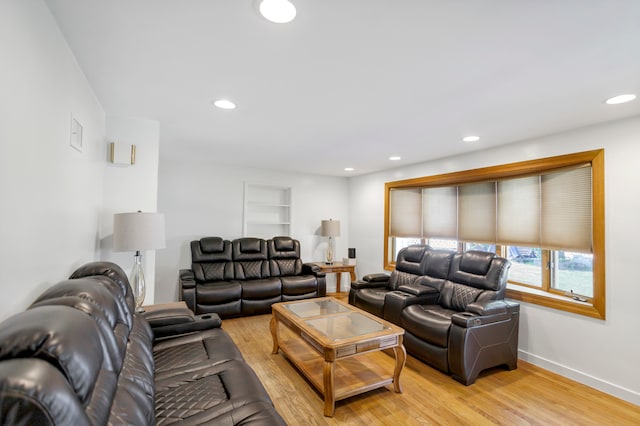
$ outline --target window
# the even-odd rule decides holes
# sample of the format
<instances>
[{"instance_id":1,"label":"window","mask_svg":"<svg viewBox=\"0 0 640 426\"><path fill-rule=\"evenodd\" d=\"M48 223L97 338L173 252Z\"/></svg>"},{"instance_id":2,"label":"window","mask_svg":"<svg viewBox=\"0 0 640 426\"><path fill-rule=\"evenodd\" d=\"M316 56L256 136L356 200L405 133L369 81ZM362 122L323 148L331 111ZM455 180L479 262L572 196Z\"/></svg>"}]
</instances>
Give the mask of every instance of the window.
<instances>
[{"instance_id":1,"label":"window","mask_svg":"<svg viewBox=\"0 0 640 426\"><path fill-rule=\"evenodd\" d=\"M585 299L593 298L593 254L589 254L564 251L554 251L552 259L553 273L551 276L551 287L555 290L559 291L565 294L569 293L574 297L578 299Z\"/></svg>"},{"instance_id":2,"label":"window","mask_svg":"<svg viewBox=\"0 0 640 426\"><path fill-rule=\"evenodd\" d=\"M542 260L542 249L533 247L507 246L503 252L503 256L511 261L511 268L509 274L509 278L511 282L521 285L542 288L543 286L543 278L542 267L547 263Z\"/></svg>"},{"instance_id":3,"label":"window","mask_svg":"<svg viewBox=\"0 0 640 426\"><path fill-rule=\"evenodd\" d=\"M604 150L586 152L447 174L386 183L385 188L385 268L392 269L400 246L408 241L426 243L435 248L491 251L509 259L511 266L507 297L598 318L605 319L604 244Z\"/></svg>"},{"instance_id":4,"label":"window","mask_svg":"<svg viewBox=\"0 0 640 426\"><path fill-rule=\"evenodd\" d=\"M392 259L396 259L398 254L400 250L411 245L420 244L424 244L423 240L419 238L402 238L398 237L393 239L392 252Z\"/></svg>"}]
</instances>

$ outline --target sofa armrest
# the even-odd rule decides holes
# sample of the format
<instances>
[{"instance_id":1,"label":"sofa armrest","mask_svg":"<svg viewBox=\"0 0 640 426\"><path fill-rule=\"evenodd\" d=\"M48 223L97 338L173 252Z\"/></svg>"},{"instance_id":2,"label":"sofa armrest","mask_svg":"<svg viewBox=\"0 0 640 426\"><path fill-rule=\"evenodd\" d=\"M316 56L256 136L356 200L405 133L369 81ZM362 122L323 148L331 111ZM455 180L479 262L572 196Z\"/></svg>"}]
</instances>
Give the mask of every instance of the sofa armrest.
<instances>
[{"instance_id":1,"label":"sofa armrest","mask_svg":"<svg viewBox=\"0 0 640 426\"><path fill-rule=\"evenodd\" d=\"M312 263L303 263L302 268L302 273L306 275L313 275L316 277L324 277L327 275L326 274L319 266Z\"/></svg>"},{"instance_id":2,"label":"sofa armrest","mask_svg":"<svg viewBox=\"0 0 640 426\"><path fill-rule=\"evenodd\" d=\"M350 288L354 290L369 288L384 288L388 286L389 282L389 275L382 273L376 273L363 276L361 280L355 281L351 283Z\"/></svg>"},{"instance_id":3,"label":"sofa armrest","mask_svg":"<svg viewBox=\"0 0 640 426\"><path fill-rule=\"evenodd\" d=\"M189 269L181 269L179 272L178 282L179 293L178 293L180 300L184 301L191 310L195 313L197 308L196 305L196 284L195 275L193 271Z\"/></svg>"},{"instance_id":4,"label":"sofa armrest","mask_svg":"<svg viewBox=\"0 0 640 426\"><path fill-rule=\"evenodd\" d=\"M360 280L359 281L351 282L350 287L351 290L357 290L371 288L386 288L388 283L386 282L368 282Z\"/></svg>"},{"instance_id":5,"label":"sofa armrest","mask_svg":"<svg viewBox=\"0 0 640 426\"><path fill-rule=\"evenodd\" d=\"M198 315L194 315L191 310L183 307L170 307L166 308L155 309L147 311L142 314L150 325L156 339L215 328L221 327L221 320L218 314L213 313Z\"/></svg>"},{"instance_id":6,"label":"sofa armrest","mask_svg":"<svg viewBox=\"0 0 640 426\"><path fill-rule=\"evenodd\" d=\"M466 311L452 315L452 320L453 324L466 328L475 327L503 321L510 319L513 313L519 312L519 304L505 301L489 301L485 303L472 303L468 305Z\"/></svg>"},{"instance_id":7,"label":"sofa armrest","mask_svg":"<svg viewBox=\"0 0 640 426\"><path fill-rule=\"evenodd\" d=\"M398 290L411 294L415 296L435 296L434 301L431 303L436 303L437 299L439 295L439 291L435 288L419 284L405 284L398 287Z\"/></svg>"},{"instance_id":8,"label":"sofa armrest","mask_svg":"<svg viewBox=\"0 0 640 426\"><path fill-rule=\"evenodd\" d=\"M194 288L196 284L194 272L190 269L179 269L179 284L181 288Z\"/></svg>"},{"instance_id":9,"label":"sofa armrest","mask_svg":"<svg viewBox=\"0 0 640 426\"><path fill-rule=\"evenodd\" d=\"M380 273L374 273L372 274L368 274L362 277L362 281L368 282L371 283L375 283L384 282L385 284L389 282L390 277L388 274Z\"/></svg>"}]
</instances>

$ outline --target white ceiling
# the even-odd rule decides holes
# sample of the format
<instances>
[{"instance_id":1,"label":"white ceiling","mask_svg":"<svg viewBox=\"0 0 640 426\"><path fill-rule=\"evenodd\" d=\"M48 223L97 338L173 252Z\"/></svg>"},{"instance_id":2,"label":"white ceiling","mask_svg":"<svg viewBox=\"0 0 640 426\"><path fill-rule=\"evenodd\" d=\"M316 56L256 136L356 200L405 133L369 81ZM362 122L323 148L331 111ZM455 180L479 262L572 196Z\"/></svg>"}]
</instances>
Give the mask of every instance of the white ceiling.
<instances>
[{"instance_id":1,"label":"white ceiling","mask_svg":"<svg viewBox=\"0 0 640 426\"><path fill-rule=\"evenodd\" d=\"M289 24L274 24L259 16L256 0L45 0L108 115L154 119L160 122L161 156L210 157L212 162L336 176L361 174L523 140L587 125L640 114L640 100L616 106L603 105L604 98L623 93L640 93L640 0L291 0L297 8L297 18ZM213 107L211 101L226 97L238 104L231 112ZM472 134L482 137L478 143L463 143L461 137ZM400 163L387 160L390 155L402 156ZM344 167L355 167L355 172L344 172Z\"/></svg>"}]
</instances>

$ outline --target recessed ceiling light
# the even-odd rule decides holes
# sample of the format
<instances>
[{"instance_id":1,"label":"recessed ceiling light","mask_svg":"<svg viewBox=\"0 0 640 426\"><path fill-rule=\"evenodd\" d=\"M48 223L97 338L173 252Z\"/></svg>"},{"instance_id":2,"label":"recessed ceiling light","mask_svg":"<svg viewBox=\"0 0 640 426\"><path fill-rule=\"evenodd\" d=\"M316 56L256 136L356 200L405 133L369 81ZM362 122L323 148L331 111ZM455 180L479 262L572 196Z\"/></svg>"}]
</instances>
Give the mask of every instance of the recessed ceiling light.
<instances>
[{"instance_id":1,"label":"recessed ceiling light","mask_svg":"<svg viewBox=\"0 0 640 426\"><path fill-rule=\"evenodd\" d=\"M212 103L217 107L223 109L235 109L236 105L232 102L228 100L224 99L218 99L220 100L216 100Z\"/></svg>"},{"instance_id":2,"label":"recessed ceiling light","mask_svg":"<svg viewBox=\"0 0 640 426\"><path fill-rule=\"evenodd\" d=\"M343 169L345 170L343 171L349 171L347 172L354 171L354 168L352 167L347 167Z\"/></svg>"},{"instance_id":3,"label":"recessed ceiling light","mask_svg":"<svg viewBox=\"0 0 640 426\"><path fill-rule=\"evenodd\" d=\"M389 160L393 161L397 161L401 159L401 157L399 156L393 156L389 157Z\"/></svg>"},{"instance_id":4,"label":"recessed ceiling light","mask_svg":"<svg viewBox=\"0 0 640 426\"><path fill-rule=\"evenodd\" d=\"M474 142L479 140L481 138L477 136L467 136L462 139L465 142Z\"/></svg>"},{"instance_id":5,"label":"recessed ceiling light","mask_svg":"<svg viewBox=\"0 0 640 426\"><path fill-rule=\"evenodd\" d=\"M619 95L608 99L604 102L607 104L611 105L629 102L637 98L635 94L622 94L624 95Z\"/></svg>"},{"instance_id":6,"label":"recessed ceiling light","mask_svg":"<svg viewBox=\"0 0 640 426\"><path fill-rule=\"evenodd\" d=\"M293 20L296 15L296 9L294 5L287 0L261 0L259 7L260 13L268 20L275 23L287 23Z\"/></svg>"}]
</instances>

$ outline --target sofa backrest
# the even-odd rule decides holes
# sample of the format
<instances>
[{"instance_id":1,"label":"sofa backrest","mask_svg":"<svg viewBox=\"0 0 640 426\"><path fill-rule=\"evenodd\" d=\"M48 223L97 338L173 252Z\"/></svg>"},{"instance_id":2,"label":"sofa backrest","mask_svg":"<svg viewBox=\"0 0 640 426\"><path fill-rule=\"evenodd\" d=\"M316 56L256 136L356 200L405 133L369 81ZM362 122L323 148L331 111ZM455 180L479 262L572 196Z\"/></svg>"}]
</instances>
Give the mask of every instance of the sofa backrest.
<instances>
[{"instance_id":1,"label":"sofa backrest","mask_svg":"<svg viewBox=\"0 0 640 426\"><path fill-rule=\"evenodd\" d=\"M114 393L117 383L117 375L104 369L100 333L94 321L83 312L68 306L40 306L17 314L4 321L0 326L0 397L2 401L0 418L12 425L11 417L33 419L29 424L106 424L113 395L102 395L103 389L111 389ZM101 392L93 392L96 385L101 387ZM29 368L34 369L26 374L20 372ZM109 400L103 404L103 398Z\"/></svg>"},{"instance_id":2,"label":"sofa backrest","mask_svg":"<svg viewBox=\"0 0 640 426\"><path fill-rule=\"evenodd\" d=\"M257 238L248 237L237 239L232 241L232 245L234 272L234 278L239 280L268 278L271 276L269 267L267 243L265 240Z\"/></svg>"},{"instance_id":3,"label":"sofa backrest","mask_svg":"<svg viewBox=\"0 0 640 426\"><path fill-rule=\"evenodd\" d=\"M449 250L430 249L425 252L425 257L424 261L425 265L425 273L418 279L419 284L426 285L441 291L448 277L453 257L456 253Z\"/></svg>"},{"instance_id":4,"label":"sofa backrest","mask_svg":"<svg viewBox=\"0 0 640 426\"><path fill-rule=\"evenodd\" d=\"M389 279L389 290L395 290L402 285L412 284L417 278L425 274L427 265L426 254L430 248L426 245L411 245L400 250L397 255L396 266Z\"/></svg>"},{"instance_id":5,"label":"sofa backrest","mask_svg":"<svg viewBox=\"0 0 640 426\"><path fill-rule=\"evenodd\" d=\"M277 236L268 240L250 237L239 238L232 241L226 240L219 237L207 237L190 242L192 261L192 269L197 283L204 283L220 281L256 279L297 275L302 274L303 264L300 258L300 242L290 237L284 236Z\"/></svg>"},{"instance_id":6,"label":"sofa backrest","mask_svg":"<svg viewBox=\"0 0 640 426\"><path fill-rule=\"evenodd\" d=\"M192 269L194 272L196 282L204 282L221 281L233 279L234 275L234 268L232 254L232 245L230 241L217 237L206 237L190 243L192 258Z\"/></svg>"},{"instance_id":7,"label":"sofa backrest","mask_svg":"<svg viewBox=\"0 0 640 426\"><path fill-rule=\"evenodd\" d=\"M91 277L101 282L100 283L109 288L116 300L118 306L120 319L127 325L129 329L132 327L132 320L135 309L135 299L126 274L117 264L110 262L95 261L83 265L74 271L68 279L75 279L87 277Z\"/></svg>"},{"instance_id":8,"label":"sofa backrest","mask_svg":"<svg viewBox=\"0 0 640 426\"><path fill-rule=\"evenodd\" d=\"M91 278L82 278L62 281L48 288L33 302L29 309L45 306L67 306L83 312L93 319L99 331L99 336L104 349L105 367L114 372L120 371L126 350L126 343L130 333L130 329L127 325L131 320L124 321L119 315L119 311L116 300L112 292L95 277Z\"/></svg>"},{"instance_id":9,"label":"sofa backrest","mask_svg":"<svg viewBox=\"0 0 640 426\"><path fill-rule=\"evenodd\" d=\"M272 276L283 276L300 275L302 272L302 262L300 258L300 242L290 237L279 236L267 241L270 271Z\"/></svg>"},{"instance_id":10,"label":"sofa backrest","mask_svg":"<svg viewBox=\"0 0 640 426\"><path fill-rule=\"evenodd\" d=\"M438 303L446 308L458 311L464 311L467 305L476 301L495 300L504 299L510 263L507 259L498 256L494 253L478 251L469 251L462 253L458 253L453 256L447 279L442 287Z\"/></svg>"}]
</instances>

